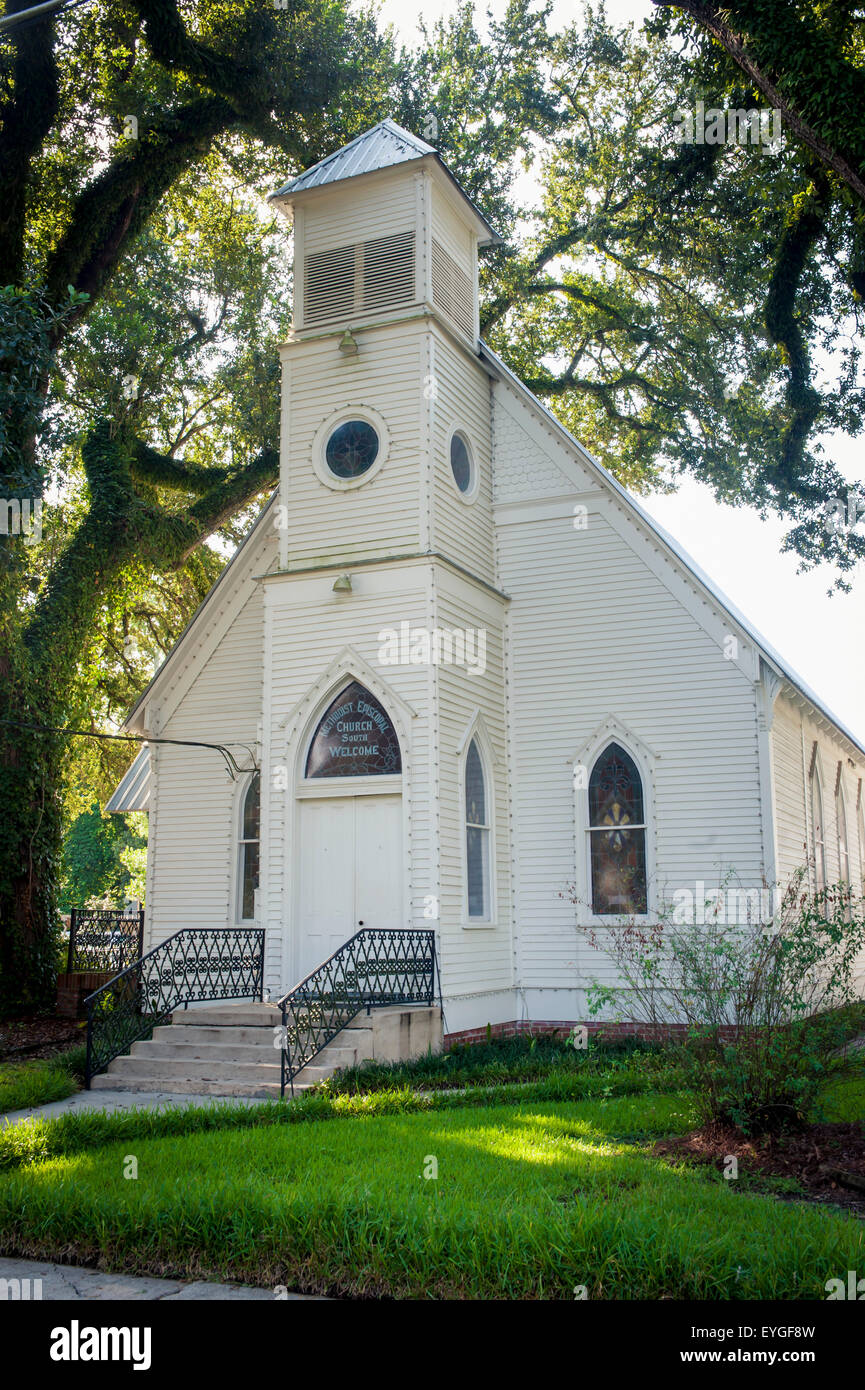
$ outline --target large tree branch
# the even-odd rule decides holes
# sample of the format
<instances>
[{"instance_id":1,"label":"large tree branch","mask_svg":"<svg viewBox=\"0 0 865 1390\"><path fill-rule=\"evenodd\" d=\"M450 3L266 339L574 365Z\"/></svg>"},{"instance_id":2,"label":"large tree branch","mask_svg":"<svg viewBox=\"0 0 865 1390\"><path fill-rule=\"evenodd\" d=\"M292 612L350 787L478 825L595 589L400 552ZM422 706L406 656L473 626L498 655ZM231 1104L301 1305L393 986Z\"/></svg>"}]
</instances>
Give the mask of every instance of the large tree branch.
<instances>
[{"instance_id":1,"label":"large tree branch","mask_svg":"<svg viewBox=\"0 0 865 1390\"><path fill-rule=\"evenodd\" d=\"M136 442L131 456L130 467L133 476L152 485L159 485L182 491L203 495L224 482L229 475L229 469L218 467L201 467L178 460L172 456L160 453L141 442Z\"/></svg>"},{"instance_id":2,"label":"large tree branch","mask_svg":"<svg viewBox=\"0 0 865 1390\"><path fill-rule=\"evenodd\" d=\"M781 348L789 371L786 396L790 419L783 432L778 472L782 489L801 493L801 477L806 442L821 410L821 396L811 383L811 365L807 339L795 313L797 294L809 258L825 227L819 204L820 189L786 230L779 243L765 304L764 317L769 341Z\"/></svg>"},{"instance_id":3,"label":"large tree branch","mask_svg":"<svg viewBox=\"0 0 865 1390\"><path fill-rule=\"evenodd\" d=\"M126 247L152 213L165 192L186 168L206 151L213 137L234 120L234 109L219 97L203 97L177 109L139 135L76 199L68 226L46 265L46 292L51 302L60 303L65 297L68 284L90 296L90 303L101 293Z\"/></svg>"},{"instance_id":4,"label":"large tree branch","mask_svg":"<svg viewBox=\"0 0 865 1390\"><path fill-rule=\"evenodd\" d=\"M736 10L736 6L703 3L699 0L652 0L658 8L676 9L688 15L717 40L741 70L779 113L784 121L806 146L854 192L859 200L865 202L865 175L861 153L833 147L804 115L801 102L794 102L779 86L780 76L767 70L753 46L749 47L744 36L733 29L725 17ZM790 56L808 53L808 61L795 70L806 94L812 82L815 108L825 107L826 68L821 58L830 57L836 72L850 90L846 95L836 88L832 95L835 102L848 100L849 114L861 111L865 92L861 73L829 47L829 36L813 26L807 29L789 5L778 4L774 8L770 22L775 26L783 19L791 30L787 46ZM749 28L758 18L746 8L742 19Z\"/></svg>"},{"instance_id":5,"label":"large tree branch","mask_svg":"<svg viewBox=\"0 0 865 1390\"><path fill-rule=\"evenodd\" d=\"M41 22L14 28L9 39L4 34L4 42L11 42L15 48L11 94L0 106L0 284L19 284L21 280L28 191L31 164L51 130L58 111L58 75L54 51L54 17L46 17ZM7 0L6 15L26 9L32 0Z\"/></svg>"},{"instance_id":6,"label":"large tree branch","mask_svg":"<svg viewBox=\"0 0 865 1390\"><path fill-rule=\"evenodd\" d=\"M91 499L90 510L57 563L27 625L25 639L35 667L49 664L54 672L71 670L119 573L133 557L161 572L179 568L213 531L278 480L279 456L276 449L266 449L247 466L220 481L183 513L172 514L142 499L134 490L133 469L145 455L155 469L159 456L140 443L115 434L109 422L102 422L90 433L81 451ZM166 467L175 461L162 459Z\"/></svg>"}]
</instances>

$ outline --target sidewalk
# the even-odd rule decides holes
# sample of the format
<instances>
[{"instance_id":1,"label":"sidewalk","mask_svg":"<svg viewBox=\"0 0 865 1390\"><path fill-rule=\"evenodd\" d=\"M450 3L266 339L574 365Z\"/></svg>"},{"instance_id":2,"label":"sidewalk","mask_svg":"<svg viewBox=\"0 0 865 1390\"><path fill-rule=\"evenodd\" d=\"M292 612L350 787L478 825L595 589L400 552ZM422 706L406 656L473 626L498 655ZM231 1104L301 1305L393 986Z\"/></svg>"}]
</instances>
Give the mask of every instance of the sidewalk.
<instances>
[{"instance_id":1,"label":"sidewalk","mask_svg":"<svg viewBox=\"0 0 865 1390\"><path fill-rule=\"evenodd\" d=\"M34 1301L118 1301L150 1300L154 1301L279 1301L298 1300L329 1301L319 1297L233 1284L175 1280L107 1273L98 1270L31 1260L0 1258L0 1302L21 1297ZM10 1286L3 1281L19 1281ZM33 1283L41 1279L41 1287Z\"/></svg>"},{"instance_id":2,"label":"sidewalk","mask_svg":"<svg viewBox=\"0 0 865 1390\"><path fill-rule=\"evenodd\" d=\"M98 1111L107 1113L135 1109L154 1109L162 1107L181 1107L219 1104L252 1105L266 1103L259 1097L220 1097L209 1095L174 1094L167 1092L129 1092L104 1090L96 1091L82 1090L62 1100L0 1115L0 1128L32 1118L49 1119L71 1112Z\"/></svg>"}]
</instances>

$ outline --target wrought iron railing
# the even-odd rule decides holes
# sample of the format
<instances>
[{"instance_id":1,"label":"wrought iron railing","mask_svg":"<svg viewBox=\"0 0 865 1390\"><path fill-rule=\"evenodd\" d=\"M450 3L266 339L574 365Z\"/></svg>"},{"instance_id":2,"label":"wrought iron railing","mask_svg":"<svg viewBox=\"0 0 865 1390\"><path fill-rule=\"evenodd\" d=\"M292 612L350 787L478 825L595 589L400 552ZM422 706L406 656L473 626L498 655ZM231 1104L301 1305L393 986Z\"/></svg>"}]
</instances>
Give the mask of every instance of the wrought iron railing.
<instances>
[{"instance_id":1,"label":"wrought iron railing","mask_svg":"<svg viewBox=\"0 0 865 1390\"><path fill-rule=\"evenodd\" d=\"M119 973L141 957L143 950L144 912L140 911L132 915L124 915L120 910L73 908L71 914L67 966L67 972L104 971L114 974Z\"/></svg>"},{"instance_id":2,"label":"wrought iron railing","mask_svg":"<svg viewBox=\"0 0 865 1390\"><path fill-rule=\"evenodd\" d=\"M334 954L278 1001L282 1011L281 1034L281 1095L289 1083L294 1096L294 1077L363 1010L394 1004L433 1004L436 968L435 935L433 929L385 929L363 928L340 947Z\"/></svg>"},{"instance_id":3,"label":"wrought iron railing","mask_svg":"<svg viewBox=\"0 0 865 1390\"><path fill-rule=\"evenodd\" d=\"M87 1045L86 1084L88 1089L93 1076L105 1070L113 1059L126 1053L134 1042L145 1037L174 1010L191 1002L262 998L264 930L259 928L182 928L87 997Z\"/></svg>"}]
</instances>

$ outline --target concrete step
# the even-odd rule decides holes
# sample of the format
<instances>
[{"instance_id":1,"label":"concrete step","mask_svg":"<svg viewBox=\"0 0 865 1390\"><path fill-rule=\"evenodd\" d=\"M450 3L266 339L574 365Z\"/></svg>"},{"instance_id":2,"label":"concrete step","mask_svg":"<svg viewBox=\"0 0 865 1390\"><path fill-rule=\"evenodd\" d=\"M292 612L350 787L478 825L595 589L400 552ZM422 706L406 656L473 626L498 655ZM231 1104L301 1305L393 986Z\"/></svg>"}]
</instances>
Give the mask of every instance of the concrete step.
<instances>
[{"instance_id":1,"label":"concrete step","mask_svg":"<svg viewBox=\"0 0 865 1390\"><path fill-rule=\"evenodd\" d=\"M255 1044L162 1041L138 1041L131 1047L131 1056L136 1058L160 1060L167 1059L188 1059L212 1062L222 1061L226 1062L279 1064L280 1056L279 1049L273 1047L271 1039L266 1047ZM358 1060L355 1047L339 1045L335 1042L318 1054L320 1059L332 1068L354 1066Z\"/></svg>"},{"instance_id":2,"label":"concrete step","mask_svg":"<svg viewBox=\"0 0 865 1390\"><path fill-rule=\"evenodd\" d=\"M113 1060L106 1072L92 1080L93 1089L219 1096L278 1097L280 1093L281 1057L274 1045L274 1029L281 1025L281 1011L273 1006L243 1002L177 1011L169 1024L155 1028L152 1039L133 1043L130 1054ZM441 1017L437 1008L395 1006L356 1016L296 1077L294 1089L297 1095L337 1071L374 1057L386 1061L417 1054L431 1045L440 1047Z\"/></svg>"},{"instance_id":3,"label":"concrete step","mask_svg":"<svg viewBox=\"0 0 865 1390\"><path fill-rule=\"evenodd\" d=\"M155 1059L178 1058L200 1058L214 1061L269 1062L279 1059L279 1049L272 1046L272 1039L267 1045L195 1042L184 1042L155 1040L135 1042L130 1050L133 1057L149 1057Z\"/></svg>"},{"instance_id":4,"label":"concrete step","mask_svg":"<svg viewBox=\"0 0 865 1390\"><path fill-rule=\"evenodd\" d=\"M241 1002L188 1008L175 1011L171 1016L171 1025L189 1026L218 1025L272 1027L281 1024L281 1010L273 1005Z\"/></svg>"},{"instance_id":5,"label":"concrete step","mask_svg":"<svg viewBox=\"0 0 865 1390\"><path fill-rule=\"evenodd\" d=\"M118 1091L133 1093L148 1093L159 1092L168 1095L198 1095L229 1098L234 1097L249 1097L278 1100L280 1096L279 1082L250 1082L215 1080L200 1078L172 1078L168 1084L160 1085L149 1077L127 1077L120 1079L116 1075L105 1073L93 1078L91 1085L94 1090ZM295 1080L295 1094L309 1089L309 1085Z\"/></svg>"},{"instance_id":6,"label":"concrete step","mask_svg":"<svg viewBox=\"0 0 865 1390\"><path fill-rule=\"evenodd\" d=\"M215 1060L187 1057L152 1058L145 1056L126 1056L117 1058L110 1063L107 1074L118 1076L143 1076L162 1081L177 1077L201 1076L214 1080L235 1078L239 1080L279 1080L280 1064L278 1053L275 1061L270 1063Z\"/></svg>"},{"instance_id":7,"label":"concrete step","mask_svg":"<svg viewBox=\"0 0 865 1390\"><path fill-rule=\"evenodd\" d=\"M177 1025L160 1025L153 1029L152 1038L153 1042L175 1041L181 1038L186 1043L212 1044L235 1043L243 1045L254 1044L265 1048L273 1046L273 1025L267 1025L262 1027L221 1025L193 1025L183 1026L181 1030Z\"/></svg>"}]
</instances>

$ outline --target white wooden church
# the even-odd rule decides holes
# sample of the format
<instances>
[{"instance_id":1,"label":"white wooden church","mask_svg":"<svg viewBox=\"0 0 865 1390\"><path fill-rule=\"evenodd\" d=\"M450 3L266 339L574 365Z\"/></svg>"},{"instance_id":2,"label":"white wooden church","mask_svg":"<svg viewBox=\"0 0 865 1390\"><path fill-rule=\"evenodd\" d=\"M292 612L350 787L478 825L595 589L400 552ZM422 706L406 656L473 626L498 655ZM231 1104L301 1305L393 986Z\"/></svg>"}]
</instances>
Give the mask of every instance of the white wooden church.
<instances>
[{"instance_id":1,"label":"white wooden church","mask_svg":"<svg viewBox=\"0 0 865 1390\"><path fill-rule=\"evenodd\" d=\"M732 880L743 891L779 884L808 860L811 882L861 881L865 865L862 786L865 750L643 510L479 338L477 254L497 236L430 146L387 119L273 194L273 203L293 221L294 311L292 336L282 349L280 487L129 716L126 731L156 739L135 761L108 808L149 810L145 949L181 929L256 923L265 930L265 985L272 998L290 988L356 932L359 926L435 928L447 1034L586 1019L585 984L604 964L580 939L575 925L649 917L682 893L700 897ZM195 743L228 745L243 771L232 780L219 754Z\"/></svg>"}]
</instances>

